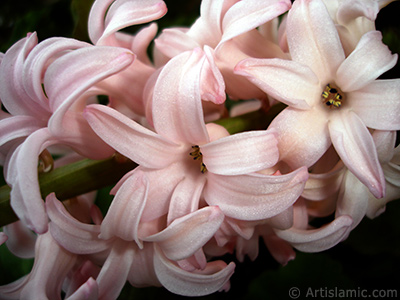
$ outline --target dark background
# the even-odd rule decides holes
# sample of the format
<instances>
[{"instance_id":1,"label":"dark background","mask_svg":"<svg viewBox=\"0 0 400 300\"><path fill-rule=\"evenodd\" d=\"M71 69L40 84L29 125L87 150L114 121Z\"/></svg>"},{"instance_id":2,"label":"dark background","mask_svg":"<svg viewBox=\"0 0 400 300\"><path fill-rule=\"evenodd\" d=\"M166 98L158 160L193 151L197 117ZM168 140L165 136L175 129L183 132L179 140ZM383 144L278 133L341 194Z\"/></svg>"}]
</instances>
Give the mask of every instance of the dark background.
<instances>
[{"instance_id":1,"label":"dark background","mask_svg":"<svg viewBox=\"0 0 400 300\"><path fill-rule=\"evenodd\" d=\"M395 201L388 204L386 212L374 220L364 219L346 241L329 250L320 253L310 254L298 252L296 259L283 268L275 262L264 245L260 243L260 254L254 262L247 260L243 263L237 262L236 270L231 280L231 290L227 293L217 293L198 299L290 299L288 292L291 287L298 287L303 297L312 288L316 290L333 288L362 290L366 289L371 292L375 289L385 290L396 289L400 297L400 201ZM87 15L93 0L0 0L0 52L5 52L10 46L29 32L37 31L40 41L49 37L58 36L71 37L88 41L87 30ZM166 0L169 11L166 16L157 22L161 28L172 26L190 26L199 14L200 1ZM398 22L400 3L395 1L381 11L376 22L377 28L383 32L384 41L393 52L400 53L400 26ZM33 262L32 260L18 260L8 253L6 248L3 244L0 248L0 285L8 283L29 272ZM126 285L119 299L185 299L171 293L162 288L152 288L136 289ZM399 63L395 68L384 74L384 78L399 78ZM228 262L235 261L234 256L226 256L222 258ZM129 31L134 32L138 27L132 27Z\"/></svg>"}]
</instances>

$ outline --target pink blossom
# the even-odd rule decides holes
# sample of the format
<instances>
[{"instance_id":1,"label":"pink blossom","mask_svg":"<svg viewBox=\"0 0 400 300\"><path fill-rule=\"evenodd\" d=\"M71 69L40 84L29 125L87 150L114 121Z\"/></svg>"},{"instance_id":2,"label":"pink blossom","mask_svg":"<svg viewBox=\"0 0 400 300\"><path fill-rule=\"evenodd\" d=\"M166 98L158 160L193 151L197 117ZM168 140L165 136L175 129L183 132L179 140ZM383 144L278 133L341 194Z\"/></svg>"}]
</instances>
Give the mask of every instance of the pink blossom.
<instances>
[{"instance_id":1,"label":"pink blossom","mask_svg":"<svg viewBox=\"0 0 400 300\"><path fill-rule=\"evenodd\" d=\"M47 231L47 218L45 214L43 202L40 195L37 176L37 164L39 154L50 145L59 144L67 145L84 156L97 159L107 157L114 151L97 137L82 117L82 109L86 104L86 100L100 91L91 89L93 85L105 78L125 68L132 63L134 56L131 52L123 48L107 47L95 47L85 43L70 39L58 38L49 39L37 44L36 34L32 34L18 42L5 53L0 68L0 98L11 116L1 120L1 130L0 135L1 145L13 143L12 147L7 155L5 165L5 176L8 183L12 186L11 197L11 204L18 217L33 230L41 233Z\"/></svg>"},{"instance_id":2,"label":"pink blossom","mask_svg":"<svg viewBox=\"0 0 400 300\"><path fill-rule=\"evenodd\" d=\"M169 223L176 218L198 209L201 194L209 205L218 205L227 216L245 220L257 220L273 216L289 207L301 193L307 174L305 168L300 168L291 173L280 176L272 176L254 173L275 165L278 157L274 131L252 131L229 136L224 129L216 125L205 125L201 105L198 72L195 68L200 68L197 52L186 52L172 59L162 71L154 89L153 112L155 133L141 126L113 109L99 105L88 106L85 115L94 130L108 143L119 152L141 165L129 175L134 177L137 170L143 170L150 182L146 206L141 217L144 222L155 219L167 213ZM103 126L111 123L114 126Z\"/></svg>"},{"instance_id":3,"label":"pink blossom","mask_svg":"<svg viewBox=\"0 0 400 300\"><path fill-rule=\"evenodd\" d=\"M311 166L323 155L332 143L348 169L379 198L384 196L385 184L382 169L379 163L376 150L368 128L383 130L398 130L400 126L399 114L400 110L400 81L396 79L392 80L375 80L384 72L394 66L397 60L397 55L392 55L389 50L381 41L382 35L376 31L371 31L363 35L354 51L346 58L340 42L339 36L324 4L320 0L304 1L300 0L295 2L289 14L287 22L287 34L290 52L293 60L271 59L247 59L237 65L236 72L247 77L266 92L289 106L273 120L269 128L277 130L281 159L286 162L293 168L303 165ZM325 26L319 26L323 21Z\"/></svg>"}]
</instances>

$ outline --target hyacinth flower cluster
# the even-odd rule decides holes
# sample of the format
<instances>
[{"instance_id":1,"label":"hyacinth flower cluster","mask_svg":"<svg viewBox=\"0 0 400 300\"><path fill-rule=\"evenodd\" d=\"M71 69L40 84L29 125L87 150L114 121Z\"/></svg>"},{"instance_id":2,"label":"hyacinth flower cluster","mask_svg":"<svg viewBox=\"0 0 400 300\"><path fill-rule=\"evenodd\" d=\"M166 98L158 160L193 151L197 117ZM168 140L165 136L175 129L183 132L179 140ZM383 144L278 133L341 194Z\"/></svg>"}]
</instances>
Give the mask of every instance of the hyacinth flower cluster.
<instances>
[{"instance_id":1,"label":"hyacinth flower cluster","mask_svg":"<svg viewBox=\"0 0 400 300\"><path fill-rule=\"evenodd\" d=\"M88 22L90 42L58 37L38 41L37 33L29 33L0 56L0 98L3 109L0 116L0 158L15 220L3 222L0 240L17 257L35 259L31 272L17 281L0 286L0 299L61 299L61 293L68 299L116 299L127 282L135 287L161 286L178 295L199 296L229 290L236 263L220 259L225 253L234 253L240 263L247 257L256 260L262 241L277 262L284 265L295 258L296 251L321 252L345 240L365 216L372 219L385 211L386 204L400 196L400 147L396 145L396 131L400 130L400 79L379 79L382 74L394 67L398 58L382 41L382 35L374 26L380 9L392 1L386 0L270 0L202 1L198 19L188 28L168 28L158 32L157 20L167 14L167 6L162 0L96 0L91 9ZM95 174L73 173L78 182L66 187L68 196L61 196L54 174L62 174L81 161L98 162L108 178L120 173L112 188L113 201L104 214L95 202L97 188L77 189L92 182L103 183ZM136 34L128 34L123 29L135 25L144 25ZM313 220L330 216L331 220L317 227L312 225ZM245 125L232 126L236 120L246 120ZM50 178L46 189L43 178ZM151 56L148 50L154 41Z\"/></svg>"}]
</instances>

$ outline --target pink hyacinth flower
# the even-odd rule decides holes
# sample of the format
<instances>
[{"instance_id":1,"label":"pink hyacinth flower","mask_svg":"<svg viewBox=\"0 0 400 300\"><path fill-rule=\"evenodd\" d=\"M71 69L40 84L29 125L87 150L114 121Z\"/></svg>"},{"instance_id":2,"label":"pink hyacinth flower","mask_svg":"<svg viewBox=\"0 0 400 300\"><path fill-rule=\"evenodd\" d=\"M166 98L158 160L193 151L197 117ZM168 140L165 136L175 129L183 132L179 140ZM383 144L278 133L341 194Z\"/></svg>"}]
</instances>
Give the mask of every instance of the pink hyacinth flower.
<instances>
[{"instance_id":1,"label":"pink hyacinth flower","mask_svg":"<svg viewBox=\"0 0 400 300\"><path fill-rule=\"evenodd\" d=\"M350 55L346 58L336 29L323 2L319 0L299 0L294 3L287 20L287 37L292 60L270 59L247 59L237 65L236 72L247 77L266 92L289 106L273 120L269 128L277 130L281 158L294 168L302 165L311 166L323 155L332 144L347 167L377 198L384 197L385 183L382 169L379 163L374 143L368 128L383 130L400 130L400 80L376 80L380 75L394 66L397 60L397 55L392 55L387 47L381 41L382 35L376 31L371 31L363 35L356 48Z\"/></svg>"}]
</instances>

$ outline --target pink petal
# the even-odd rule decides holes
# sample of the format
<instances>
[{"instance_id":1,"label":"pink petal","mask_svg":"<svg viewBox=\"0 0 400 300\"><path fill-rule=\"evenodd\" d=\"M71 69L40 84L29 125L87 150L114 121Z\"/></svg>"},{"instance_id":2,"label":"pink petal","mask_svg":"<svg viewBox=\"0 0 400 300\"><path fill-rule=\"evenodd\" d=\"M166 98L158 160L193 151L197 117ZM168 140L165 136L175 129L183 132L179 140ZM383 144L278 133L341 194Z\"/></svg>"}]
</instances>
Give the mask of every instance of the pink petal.
<instances>
[{"instance_id":1,"label":"pink petal","mask_svg":"<svg viewBox=\"0 0 400 300\"><path fill-rule=\"evenodd\" d=\"M99 287L99 299L117 299L121 291L127 280L128 274L135 256L135 244L117 238L114 243L111 251L103 265L96 281Z\"/></svg>"},{"instance_id":2,"label":"pink petal","mask_svg":"<svg viewBox=\"0 0 400 300\"><path fill-rule=\"evenodd\" d=\"M40 153L47 147L58 142L52 137L47 128L43 128L36 131L27 138L14 153L10 161L6 178L8 182L12 187L10 197L11 201L10 204L14 211L23 223L27 225L29 228L37 233L43 233L47 231L48 218L46 213L39 186L37 166Z\"/></svg>"},{"instance_id":3,"label":"pink petal","mask_svg":"<svg viewBox=\"0 0 400 300\"><path fill-rule=\"evenodd\" d=\"M149 22L162 17L167 12L167 8L164 2L159 0L143 1L115 0L108 0L106 1L96 1L92 7L89 15L88 28L91 41L95 44L107 44L107 37L119 30L130 26Z\"/></svg>"},{"instance_id":4,"label":"pink petal","mask_svg":"<svg viewBox=\"0 0 400 300\"><path fill-rule=\"evenodd\" d=\"M21 258L34 258L34 252L37 235L27 228L21 221L18 221L3 227L3 231L8 239L6 243L8 250L14 255Z\"/></svg>"},{"instance_id":5,"label":"pink petal","mask_svg":"<svg viewBox=\"0 0 400 300\"><path fill-rule=\"evenodd\" d=\"M185 51L192 50L196 48L202 46L191 37L187 35L187 28L165 28L162 32L155 40L156 51L160 52L167 57L166 61L162 61L164 65L169 59L178 55ZM156 65L161 65L161 59L156 60Z\"/></svg>"},{"instance_id":6,"label":"pink petal","mask_svg":"<svg viewBox=\"0 0 400 300\"><path fill-rule=\"evenodd\" d=\"M346 113L338 114L337 117L331 119L328 125L333 145L346 166L361 182L367 186L375 197L380 198L384 196L385 185L385 181L382 169L377 156L377 152L371 135L368 130L357 115L353 111L349 111Z\"/></svg>"},{"instance_id":7,"label":"pink petal","mask_svg":"<svg viewBox=\"0 0 400 300\"><path fill-rule=\"evenodd\" d=\"M179 295L188 296L201 296L213 293L223 288L228 282L234 271L235 265L232 261L228 266L222 261L209 262L204 270L197 272L188 272L181 269L166 258L162 253L160 249L157 249L154 258L154 265L157 276L163 286L171 292Z\"/></svg>"},{"instance_id":8,"label":"pink petal","mask_svg":"<svg viewBox=\"0 0 400 300\"><path fill-rule=\"evenodd\" d=\"M46 199L46 206L49 217L52 221L49 225L51 233L55 240L66 249L71 252L79 254L89 254L103 251L109 248L113 241L114 240L103 240L98 238L100 231L100 225L94 225L81 223L70 215L60 201L56 198L54 194L50 194Z\"/></svg>"},{"instance_id":9,"label":"pink petal","mask_svg":"<svg viewBox=\"0 0 400 300\"><path fill-rule=\"evenodd\" d=\"M173 220L182 217L195 211L199 208L199 203L200 199L206 180L206 176L197 177L193 178L192 176L186 176L176 186L171 197L167 219L168 226Z\"/></svg>"},{"instance_id":10,"label":"pink petal","mask_svg":"<svg viewBox=\"0 0 400 300\"><path fill-rule=\"evenodd\" d=\"M303 109L308 109L316 104L316 99L320 99L320 90L319 81L315 74L308 67L294 61L278 59L255 59L251 58L242 61L235 66L235 73L247 77L251 82L276 99L294 108Z\"/></svg>"},{"instance_id":11,"label":"pink petal","mask_svg":"<svg viewBox=\"0 0 400 300\"><path fill-rule=\"evenodd\" d=\"M42 127L45 127L46 123L39 120L35 117L31 116L20 115L16 115L11 117L0 120L0 146L1 146L12 140L17 139L21 137L25 137Z\"/></svg>"},{"instance_id":12,"label":"pink petal","mask_svg":"<svg viewBox=\"0 0 400 300\"><path fill-rule=\"evenodd\" d=\"M209 205L215 205L219 206L225 215L234 218L241 220L259 220L272 217L282 212L294 203L300 195L303 190L305 182L308 176L308 171L304 167L285 175L273 176L254 173L246 175L224 176L208 173L208 181L204 191L204 197Z\"/></svg>"},{"instance_id":13,"label":"pink petal","mask_svg":"<svg viewBox=\"0 0 400 300\"><path fill-rule=\"evenodd\" d=\"M354 21L359 17L365 17L370 20L374 22L379 11L379 5L377 1L354 0L356 1L345 1L341 3L338 8L337 14L337 18L339 23L344 25Z\"/></svg>"},{"instance_id":14,"label":"pink petal","mask_svg":"<svg viewBox=\"0 0 400 300\"><path fill-rule=\"evenodd\" d=\"M235 3L226 13L223 19L222 27L223 29L223 33L220 44L239 35L256 28L269 21L288 11L291 6L291 1L285 0L274 0L264 1L253 0L249 1L240 1Z\"/></svg>"},{"instance_id":15,"label":"pink petal","mask_svg":"<svg viewBox=\"0 0 400 300\"><path fill-rule=\"evenodd\" d=\"M349 93L346 95L350 105L353 110L362 120L366 126L374 129L385 130L400 130L400 79L393 79L391 80L376 80L359 90Z\"/></svg>"},{"instance_id":16,"label":"pink petal","mask_svg":"<svg viewBox=\"0 0 400 300\"><path fill-rule=\"evenodd\" d=\"M161 72L154 87L153 110L153 117L154 127L157 133L174 142L179 143L188 143L194 145L202 144L208 142L208 137L204 121L200 92L200 73L202 68L204 56L203 51L198 48L190 52L185 52L171 59Z\"/></svg>"},{"instance_id":17,"label":"pink petal","mask_svg":"<svg viewBox=\"0 0 400 300\"><path fill-rule=\"evenodd\" d=\"M23 84L26 91L33 99L39 103L46 104L48 107L48 100L45 94L42 86L43 80L43 75L50 61L58 56L59 56L67 51L91 46L90 44L73 39L56 37L54 38L45 39L32 49L27 58L24 65L23 76Z\"/></svg>"},{"instance_id":18,"label":"pink petal","mask_svg":"<svg viewBox=\"0 0 400 300\"><path fill-rule=\"evenodd\" d=\"M83 285L79 287L79 289L75 291L72 295L66 298L66 300L97 300L98 298L98 286L95 280L91 277L83 284Z\"/></svg>"},{"instance_id":19,"label":"pink petal","mask_svg":"<svg viewBox=\"0 0 400 300\"><path fill-rule=\"evenodd\" d=\"M0 232L0 245L2 245L4 243L8 240L8 237L4 232Z\"/></svg>"},{"instance_id":20,"label":"pink petal","mask_svg":"<svg viewBox=\"0 0 400 300\"><path fill-rule=\"evenodd\" d=\"M323 2L318 0L299 0L294 3L288 15L287 24L287 37L291 56L294 61L301 63L311 68L314 73L315 73L322 83L326 83L336 74L336 70L345 58L344 53L337 30Z\"/></svg>"},{"instance_id":21,"label":"pink petal","mask_svg":"<svg viewBox=\"0 0 400 300\"><path fill-rule=\"evenodd\" d=\"M62 132L63 125L62 121L65 113L69 108L86 90L99 81L122 70L131 64L135 57L132 53L123 48L105 47L88 47L79 49L71 52L54 61L46 71L44 79L44 87L50 102L50 106L53 114L49 121L49 128L56 132Z\"/></svg>"},{"instance_id":22,"label":"pink petal","mask_svg":"<svg viewBox=\"0 0 400 300\"><path fill-rule=\"evenodd\" d=\"M327 173L319 174L309 174L309 178L306 183L302 196L308 200L318 201L323 200L337 192L339 190L343 177L344 172L344 168L338 168Z\"/></svg>"},{"instance_id":23,"label":"pink petal","mask_svg":"<svg viewBox=\"0 0 400 300\"><path fill-rule=\"evenodd\" d=\"M273 120L268 129L275 129L278 133L278 146L281 160L287 163L294 169L304 165L308 167L312 166L327 150L331 144L327 123L328 117L327 113L316 109L306 110L298 110L287 107Z\"/></svg>"},{"instance_id":24,"label":"pink petal","mask_svg":"<svg viewBox=\"0 0 400 300\"><path fill-rule=\"evenodd\" d=\"M358 225L364 217L367 211L368 207L368 202L369 194L368 190L359 180L355 175L348 171L345 176L339 195L337 202L337 206L335 216L337 218L341 216L350 216L353 221L350 228L348 233Z\"/></svg>"},{"instance_id":25,"label":"pink petal","mask_svg":"<svg viewBox=\"0 0 400 300\"><path fill-rule=\"evenodd\" d=\"M163 138L159 135L140 125L119 112L109 107L100 105L90 105L85 110L84 115L92 128L104 141L120 153L146 168L163 168L175 161L181 157L183 149L177 145Z\"/></svg>"},{"instance_id":26,"label":"pink petal","mask_svg":"<svg viewBox=\"0 0 400 300\"><path fill-rule=\"evenodd\" d=\"M0 67L0 98L3 104L9 113L13 115L30 115L39 119L47 119L50 112L41 105L32 105L32 95L28 94L25 90L22 83L24 78L23 71L25 60L29 53L37 44L37 37L36 32L30 35L14 44L6 53L2 59Z\"/></svg>"},{"instance_id":27,"label":"pink petal","mask_svg":"<svg viewBox=\"0 0 400 300\"><path fill-rule=\"evenodd\" d=\"M234 175L245 174L262 170L274 166L277 162L279 158L276 135L274 131L266 130L268 131L253 131L245 132L222 138L201 146L201 150L203 155L203 163L207 166L207 170L213 173L223 175Z\"/></svg>"},{"instance_id":28,"label":"pink petal","mask_svg":"<svg viewBox=\"0 0 400 300\"><path fill-rule=\"evenodd\" d=\"M224 215L218 207L205 207L175 220L164 230L156 234L142 239L145 241L157 243L167 258L175 261L184 259L189 257L193 254L208 242L219 228L224 218Z\"/></svg>"},{"instance_id":29,"label":"pink petal","mask_svg":"<svg viewBox=\"0 0 400 300\"><path fill-rule=\"evenodd\" d=\"M147 179L142 172L135 172L135 175L130 176L124 183L118 191L113 200L101 225L101 231L99 238L104 239L108 239L114 236L117 236L127 241L135 241L140 248L144 247L142 243L139 239L137 233L141 216L147 199L148 183Z\"/></svg>"},{"instance_id":30,"label":"pink petal","mask_svg":"<svg viewBox=\"0 0 400 300\"><path fill-rule=\"evenodd\" d=\"M68 273L74 266L77 256L69 252L62 247L54 240L49 232L39 236L36 244L34 265L27 281L21 292L20 299L60 299L60 296L62 284Z\"/></svg>"},{"instance_id":31,"label":"pink petal","mask_svg":"<svg viewBox=\"0 0 400 300\"><path fill-rule=\"evenodd\" d=\"M378 31L370 31L362 36L356 48L339 67L336 74L336 84L339 85L343 92L348 92L355 91L366 86L385 72L395 66L398 56L397 54L392 54L387 46L382 43L382 34Z\"/></svg>"},{"instance_id":32,"label":"pink petal","mask_svg":"<svg viewBox=\"0 0 400 300\"><path fill-rule=\"evenodd\" d=\"M391 161L393 157L395 152L396 136L396 131L385 131L375 130L372 134L373 139L376 146L378 156L379 160L383 166Z\"/></svg>"},{"instance_id":33,"label":"pink petal","mask_svg":"<svg viewBox=\"0 0 400 300\"><path fill-rule=\"evenodd\" d=\"M320 252L331 248L341 241L349 229L353 222L351 217L346 215L342 215L327 225L317 229L304 230L295 228L283 231L276 230L276 234L281 238L289 242L292 246L301 251L306 252Z\"/></svg>"}]
</instances>

